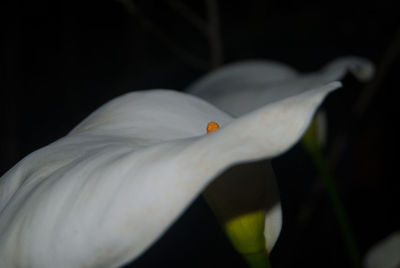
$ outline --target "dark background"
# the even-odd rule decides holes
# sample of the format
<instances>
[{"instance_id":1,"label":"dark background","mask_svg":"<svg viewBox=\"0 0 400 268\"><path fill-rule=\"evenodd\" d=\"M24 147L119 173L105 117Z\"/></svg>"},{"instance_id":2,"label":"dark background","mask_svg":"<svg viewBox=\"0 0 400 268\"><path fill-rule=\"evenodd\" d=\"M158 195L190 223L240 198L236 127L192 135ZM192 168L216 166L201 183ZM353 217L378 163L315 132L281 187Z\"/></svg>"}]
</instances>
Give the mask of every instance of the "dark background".
<instances>
[{"instance_id":1,"label":"dark background","mask_svg":"<svg viewBox=\"0 0 400 268\"><path fill-rule=\"evenodd\" d=\"M358 55L369 59L376 64L377 74L369 84L360 84L350 74L344 78L345 88L331 95L324 104L328 114L329 138L325 152L329 160L362 255L375 243L400 227L399 217L400 187L397 172L397 132L393 130L397 126L396 80L399 74L400 37L398 11L391 0L370 1L301 1L287 0L217 1L217 5L204 1L187 1L183 2L196 16L185 10L182 15L176 1L134 1L135 6L117 1L60 1L40 0L34 1L11 0L3 3L0 13L3 20L1 64L1 132L0 170L3 174L24 156L64 135L96 108L114 97L130 91L160 88L182 90L195 79L221 64L246 59L271 59L288 64L303 72L314 71L335 58L348 55ZM300 147L296 146L289 152L273 161L281 192L284 217L283 231L271 256L272 267L351 267L334 215L311 162ZM190 208L153 247L131 265L134 267L247 267L232 249L202 198L198 198ZM211 28L207 35L198 30L191 20L197 17L207 19L211 15L206 2L214 7L218 6L218 16L211 16Z\"/></svg>"}]
</instances>

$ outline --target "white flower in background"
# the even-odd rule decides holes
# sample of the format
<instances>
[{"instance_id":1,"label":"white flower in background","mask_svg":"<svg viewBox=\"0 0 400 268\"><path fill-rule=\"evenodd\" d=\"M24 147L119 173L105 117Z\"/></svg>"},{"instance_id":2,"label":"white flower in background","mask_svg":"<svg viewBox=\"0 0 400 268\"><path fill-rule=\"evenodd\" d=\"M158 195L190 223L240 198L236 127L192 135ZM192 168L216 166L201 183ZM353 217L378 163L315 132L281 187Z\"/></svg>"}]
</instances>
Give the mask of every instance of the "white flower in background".
<instances>
[{"instance_id":1,"label":"white flower in background","mask_svg":"<svg viewBox=\"0 0 400 268\"><path fill-rule=\"evenodd\" d=\"M92 114L66 136L43 148L28 155L0 178L0 267L117 267L135 259L156 241L188 206L195 197L228 168L237 164L272 158L284 152L297 142L307 128L317 108L327 94L340 86L340 81L313 86L294 95L277 98L256 110L236 119L197 97L168 90L153 90L126 94L107 103ZM211 120L220 124L220 129L206 135L206 127ZM254 181L255 185L269 185L270 181L260 182ZM255 194L247 196L251 205L251 198L258 198ZM253 181L250 176L247 187L251 187ZM265 190L259 190L261 198ZM267 203L270 208L276 205Z\"/></svg>"},{"instance_id":2,"label":"white flower in background","mask_svg":"<svg viewBox=\"0 0 400 268\"><path fill-rule=\"evenodd\" d=\"M320 70L314 73L302 74L287 65L271 61L246 61L227 65L203 77L188 87L187 92L197 96L213 104L222 110L234 116L240 116L267 104L290 96L295 95L312 88L342 79L348 72L352 73L355 77L361 81L367 81L374 75L374 68L372 63L365 59L356 57L344 57L333 61L325 66Z\"/></svg>"},{"instance_id":3,"label":"white flower in background","mask_svg":"<svg viewBox=\"0 0 400 268\"><path fill-rule=\"evenodd\" d=\"M400 267L400 231L398 231L393 233L372 247L367 253L365 260L365 268L396 268Z\"/></svg>"},{"instance_id":4,"label":"white flower in background","mask_svg":"<svg viewBox=\"0 0 400 268\"><path fill-rule=\"evenodd\" d=\"M322 68L320 71L308 74L300 74L292 68L280 63L269 61L248 61L230 64L202 77L188 88L187 92L197 96L213 104L222 110L234 116L241 116L267 104L272 104L279 100L305 92L309 89L323 85L342 78L349 72L362 82L370 79L374 72L373 64L365 59L354 57L344 57L336 60ZM228 174L236 180L227 177L223 179L219 178L210 185L205 192L205 196L235 247L250 264L261 262L252 258L261 258L265 251L271 251L280 233L282 222L282 215L278 191L272 169L268 161L248 166L241 166ZM317 116L303 141L306 146L323 146L326 138L326 122L323 110L319 112ZM244 207L242 203L246 203L246 209L236 209Z\"/></svg>"}]
</instances>

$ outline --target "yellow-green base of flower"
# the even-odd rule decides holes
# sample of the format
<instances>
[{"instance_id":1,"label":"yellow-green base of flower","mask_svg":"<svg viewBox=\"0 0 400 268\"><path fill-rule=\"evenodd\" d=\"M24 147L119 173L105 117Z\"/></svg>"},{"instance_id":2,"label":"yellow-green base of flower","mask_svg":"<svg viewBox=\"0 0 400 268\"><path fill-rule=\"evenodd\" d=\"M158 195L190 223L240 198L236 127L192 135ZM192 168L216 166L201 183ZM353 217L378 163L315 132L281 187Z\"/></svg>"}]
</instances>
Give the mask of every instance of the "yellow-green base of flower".
<instances>
[{"instance_id":1,"label":"yellow-green base of flower","mask_svg":"<svg viewBox=\"0 0 400 268\"><path fill-rule=\"evenodd\" d=\"M224 225L224 229L234 248L239 252L249 265L252 268L265 268L270 267L266 247L264 234L265 216L265 211L260 210L241 215L227 221Z\"/></svg>"}]
</instances>

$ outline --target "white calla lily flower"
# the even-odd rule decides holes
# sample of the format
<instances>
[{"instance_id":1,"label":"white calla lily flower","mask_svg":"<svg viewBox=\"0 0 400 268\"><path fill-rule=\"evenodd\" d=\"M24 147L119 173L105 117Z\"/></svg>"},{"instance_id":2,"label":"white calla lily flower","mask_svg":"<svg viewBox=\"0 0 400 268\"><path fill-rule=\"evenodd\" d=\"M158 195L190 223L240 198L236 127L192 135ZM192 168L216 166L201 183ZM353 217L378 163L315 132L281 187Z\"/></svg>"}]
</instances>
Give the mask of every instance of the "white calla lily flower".
<instances>
[{"instance_id":1,"label":"white calla lily flower","mask_svg":"<svg viewBox=\"0 0 400 268\"><path fill-rule=\"evenodd\" d=\"M335 60L325 66L320 70L314 73L302 74L289 66L284 64L265 60L240 62L227 65L201 78L197 81L187 88L187 92L197 96L215 105L222 110L234 116L240 116L265 105L287 97L298 94L306 90L335 81L342 79L348 72L352 73L355 77L361 81L367 81L374 75L374 67L372 63L364 58L354 57L344 57Z\"/></svg>"},{"instance_id":2,"label":"white calla lily flower","mask_svg":"<svg viewBox=\"0 0 400 268\"><path fill-rule=\"evenodd\" d=\"M374 65L366 59L355 57L345 57L333 61L325 66L320 71L308 74L301 74L292 68L283 64L271 61L248 61L230 64L206 75L188 87L187 92L197 96L215 105L222 110L234 116L242 116L259 108L294 95L301 94L309 89L341 79L349 72L361 81L368 81L374 74ZM278 191L272 169L268 161L242 169L235 168L236 176L231 171L230 176L238 179L218 179L207 188L205 196L238 252L244 256L252 267L259 267L253 259L257 253L260 259L265 250L270 252L277 240L281 229L282 221L282 214ZM324 112L320 112L311 132L313 139L312 143L319 142L323 143L326 135L326 123L323 119ZM258 241L263 233L265 239L263 248ZM245 210L239 211L236 207L242 207L243 203L248 204ZM252 214L248 212L261 211L259 214ZM257 171L262 164L263 172ZM232 227L232 222L237 224ZM260 228L261 224L264 229Z\"/></svg>"},{"instance_id":3,"label":"white calla lily flower","mask_svg":"<svg viewBox=\"0 0 400 268\"><path fill-rule=\"evenodd\" d=\"M271 158L283 153L299 140L309 124L315 111L327 94L341 86L339 81L313 87L267 104L252 112L236 119L203 100L194 96L167 90L152 90L127 94L111 101L93 113L66 136L27 156L0 178L0 267L117 267L135 259L156 241L188 206L192 200L226 169L236 164ZM206 126L211 121L218 122L220 129L206 135Z\"/></svg>"}]
</instances>

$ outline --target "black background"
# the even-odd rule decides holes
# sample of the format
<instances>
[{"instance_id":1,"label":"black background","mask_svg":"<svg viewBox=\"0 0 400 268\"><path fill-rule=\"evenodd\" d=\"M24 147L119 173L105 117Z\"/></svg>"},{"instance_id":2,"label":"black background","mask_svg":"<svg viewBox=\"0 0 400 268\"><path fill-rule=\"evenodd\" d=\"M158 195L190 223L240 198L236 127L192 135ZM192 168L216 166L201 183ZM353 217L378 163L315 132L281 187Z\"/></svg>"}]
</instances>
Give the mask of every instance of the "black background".
<instances>
[{"instance_id":1,"label":"black background","mask_svg":"<svg viewBox=\"0 0 400 268\"><path fill-rule=\"evenodd\" d=\"M1 133L0 170L3 174L24 156L64 135L92 111L110 99L129 91L163 88L182 90L194 80L210 69L211 58L208 39L165 1L134 1L141 11L133 15L122 3L115 1L52 1L46 0L28 1L16 0L5 2L0 12L5 27L2 32ZM292 0L238 1L218 1L220 30L224 63L248 59L271 59L288 64L303 72L314 71L337 57L351 55L366 57L376 64L378 75L368 84L358 83L350 74L344 78L345 88L331 95L324 104L327 111L330 132L326 154L332 160L335 177L362 255L375 243L400 227L398 214L400 187L397 172L397 100L394 95L398 88L400 37L398 13L393 1L296 1ZM298 145L290 151L273 161L281 192L284 217L283 231L271 256L272 267L350 267L338 227L322 187L317 179L312 164ZM133 267L247 267L232 249L202 198L198 198L189 209L154 246L133 263ZM204 18L208 15L203 1L184 1L197 16ZM354 116L354 108L367 93L371 92L371 98L363 102L367 106L359 117ZM182 48L204 63L199 64L186 60ZM149 22L159 27L158 31L148 27ZM179 44L180 48L168 46L169 41Z\"/></svg>"}]
</instances>

